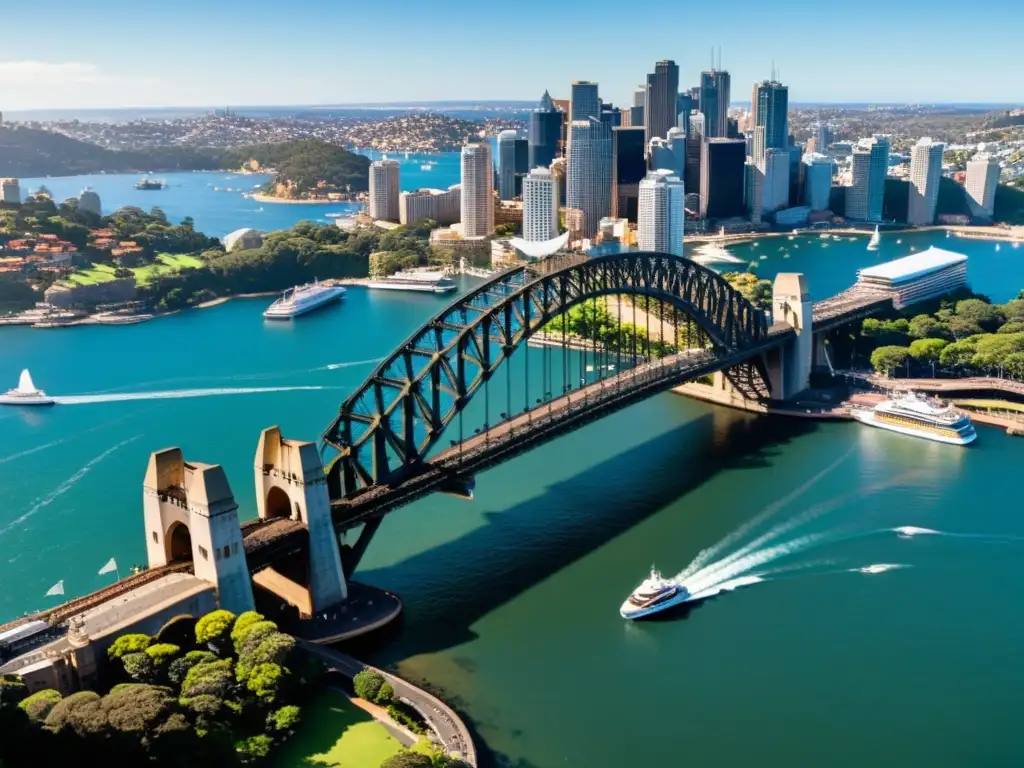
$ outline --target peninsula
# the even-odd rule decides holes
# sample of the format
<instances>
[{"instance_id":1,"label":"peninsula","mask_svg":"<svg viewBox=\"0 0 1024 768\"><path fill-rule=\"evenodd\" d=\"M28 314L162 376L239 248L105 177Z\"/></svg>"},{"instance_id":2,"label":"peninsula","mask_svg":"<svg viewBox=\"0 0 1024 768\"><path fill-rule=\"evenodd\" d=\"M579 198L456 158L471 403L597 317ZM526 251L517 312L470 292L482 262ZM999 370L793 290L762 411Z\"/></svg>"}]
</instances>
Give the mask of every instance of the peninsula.
<instances>
[{"instance_id":1,"label":"peninsula","mask_svg":"<svg viewBox=\"0 0 1024 768\"><path fill-rule=\"evenodd\" d=\"M241 167L251 171L273 169L274 176L255 197L262 202L320 202L355 199L355 195L368 189L368 171L370 162L366 157L352 153L340 147L318 139L310 139L287 143L242 147L225 153L222 161L233 167Z\"/></svg>"}]
</instances>

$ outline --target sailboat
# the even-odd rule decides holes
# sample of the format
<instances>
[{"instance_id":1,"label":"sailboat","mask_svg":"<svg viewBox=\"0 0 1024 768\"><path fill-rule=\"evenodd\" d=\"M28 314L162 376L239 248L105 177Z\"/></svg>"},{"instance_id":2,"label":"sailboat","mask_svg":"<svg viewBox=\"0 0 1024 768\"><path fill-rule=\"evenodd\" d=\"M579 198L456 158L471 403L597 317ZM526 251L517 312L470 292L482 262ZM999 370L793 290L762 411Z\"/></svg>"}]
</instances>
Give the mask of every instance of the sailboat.
<instances>
[{"instance_id":1,"label":"sailboat","mask_svg":"<svg viewBox=\"0 0 1024 768\"><path fill-rule=\"evenodd\" d=\"M54 405L56 400L47 396L45 392L36 388L27 369L21 372L18 388L9 390L5 395L0 395L0 405Z\"/></svg>"},{"instance_id":2,"label":"sailboat","mask_svg":"<svg viewBox=\"0 0 1024 768\"><path fill-rule=\"evenodd\" d=\"M867 250L872 251L878 250L880 243L880 235L878 226L876 224L876 228L867 246Z\"/></svg>"}]
</instances>

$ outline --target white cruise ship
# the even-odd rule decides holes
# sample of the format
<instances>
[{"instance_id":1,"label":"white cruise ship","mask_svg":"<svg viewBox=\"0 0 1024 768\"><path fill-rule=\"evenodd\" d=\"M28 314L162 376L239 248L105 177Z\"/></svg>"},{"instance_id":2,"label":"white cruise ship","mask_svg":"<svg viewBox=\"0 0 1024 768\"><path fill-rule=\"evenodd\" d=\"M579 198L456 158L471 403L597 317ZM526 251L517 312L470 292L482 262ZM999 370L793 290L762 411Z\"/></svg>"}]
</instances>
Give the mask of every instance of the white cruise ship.
<instances>
[{"instance_id":1,"label":"white cruise ship","mask_svg":"<svg viewBox=\"0 0 1024 768\"><path fill-rule=\"evenodd\" d=\"M855 419L869 425L908 435L954 445L966 445L974 441L977 436L975 429L968 416L950 407L924 399L911 392L894 399L888 399L870 408L856 407L851 411Z\"/></svg>"},{"instance_id":2,"label":"white cruise ship","mask_svg":"<svg viewBox=\"0 0 1024 768\"><path fill-rule=\"evenodd\" d=\"M312 283L294 287L288 290L263 313L264 318L271 319L290 319L309 312L343 297L347 291L344 287L325 285L316 281Z\"/></svg>"},{"instance_id":3,"label":"white cruise ship","mask_svg":"<svg viewBox=\"0 0 1024 768\"><path fill-rule=\"evenodd\" d=\"M367 283L367 287L371 288L393 290L441 293L448 293L457 289L456 283L449 277L442 272L434 270L422 270L418 271L401 272L379 279L374 279Z\"/></svg>"},{"instance_id":4,"label":"white cruise ship","mask_svg":"<svg viewBox=\"0 0 1024 768\"><path fill-rule=\"evenodd\" d=\"M620 608L620 615L624 618L632 620L651 615L688 601L692 597L689 591L684 586L663 578L657 570L652 568L650 576L646 579L633 591Z\"/></svg>"},{"instance_id":5,"label":"white cruise ship","mask_svg":"<svg viewBox=\"0 0 1024 768\"><path fill-rule=\"evenodd\" d=\"M4 395L0 395L0 405L30 405L34 406L55 404L55 400L51 397L47 396L45 392L36 388L27 369L21 372L18 387L10 390Z\"/></svg>"}]
</instances>

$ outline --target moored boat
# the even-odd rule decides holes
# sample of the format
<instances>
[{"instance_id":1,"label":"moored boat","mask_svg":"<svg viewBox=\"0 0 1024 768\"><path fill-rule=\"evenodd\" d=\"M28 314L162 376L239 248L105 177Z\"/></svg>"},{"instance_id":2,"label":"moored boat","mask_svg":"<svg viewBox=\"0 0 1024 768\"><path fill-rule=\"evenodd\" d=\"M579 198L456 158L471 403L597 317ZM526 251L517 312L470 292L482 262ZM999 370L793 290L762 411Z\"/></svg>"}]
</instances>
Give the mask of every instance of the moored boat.
<instances>
[{"instance_id":1,"label":"moored boat","mask_svg":"<svg viewBox=\"0 0 1024 768\"><path fill-rule=\"evenodd\" d=\"M323 284L316 281L312 283L294 287L284 292L281 297L272 303L263 314L264 318L271 319L290 319L307 313L343 297L347 291L344 287Z\"/></svg>"},{"instance_id":2,"label":"moored boat","mask_svg":"<svg viewBox=\"0 0 1024 768\"><path fill-rule=\"evenodd\" d=\"M369 281L366 285L370 288L405 291L447 293L457 289L457 285L452 279L442 272L434 270L418 270L420 271L399 272L382 278Z\"/></svg>"},{"instance_id":3,"label":"moored boat","mask_svg":"<svg viewBox=\"0 0 1024 768\"><path fill-rule=\"evenodd\" d=\"M901 396L885 400L872 407L854 407L851 411L852 416L861 423L907 435L954 445L968 445L976 439L977 435L970 418L965 414L943 404L920 397L912 392Z\"/></svg>"},{"instance_id":4,"label":"moored boat","mask_svg":"<svg viewBox=\"0 0 1024 768\"><path fill-rule=\"evenodd\" d=\"M18 387L10 390L4 395L0 395L0 405L15 405L30 406L51 405L55 404L55 399L46 395L45 391L37 389L33 383L30 372L26 369L21 372Z\"/></svg>"}]
</instances>

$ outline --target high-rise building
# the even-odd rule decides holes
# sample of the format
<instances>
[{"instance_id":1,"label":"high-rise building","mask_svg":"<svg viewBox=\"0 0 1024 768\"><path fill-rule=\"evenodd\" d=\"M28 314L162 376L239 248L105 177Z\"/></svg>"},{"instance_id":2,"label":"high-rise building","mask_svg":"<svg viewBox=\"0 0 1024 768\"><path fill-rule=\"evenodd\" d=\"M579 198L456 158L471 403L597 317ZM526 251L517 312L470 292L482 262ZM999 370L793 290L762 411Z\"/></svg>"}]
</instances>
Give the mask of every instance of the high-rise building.
<instances>
[{"instance_id":1,"label":"high-rise building","mask_svg":"<svg viewBox=\"0 0 1024 768\"><path fill-rule=\"evenodd\" d=\"M828 210L831 191L834 161L829 157L819 153L807 153L802 157L803 187L803 204L810 207L812 211L821 211Z\"/></svg>"},{"instance_id":2,"label":"high-rise building","mask_svg":"<svg viewBox=\"0 0 1024 768\"><path fill-rule=\"evenodd\" d=\"M876 135L870 139L862 139L853 147L851 169L852 182L846 193L845 216L850 219L861 221L880 222L882 218L885 184L888 171L889 149L889 140L886 136Z\"/></svg>"},{"instance_id":3,"label":"high-rise building","mask_svg":"<svg viewBox=\"0 0 1024 768\"><path fill-rule=\"evenodd\" d=\"M569 118L570 122L584 122L592 118L600 118L600 102L597 83L588 81L573 81L571 88L571 104Z\"/></svg>"},{"instance_id":4,"label":"high-rise building","mask_svg":"<svg viewBox=\"0 0 1024 768\"><path fill-rule=\"evenodd\" d=\"M494 232L494 177L490 145L486 142L466 144L461 151L461 221L464 237L482 237L490 235Z\"/></svg>"},{"instance_id":5,"label":"high-rise building","mask_svg":"<svg viewBox=\"0 0 1024 768\"><path fill-rule=\"evenodd\" d=\"M613 184L612 203L612 216L616 218L625 218L634 223L637 223L639 184L646 172L644 145L645 128L641 125L637 126L614 128L612 132L612 180Z\"/></svg>"},{"instance_id":6,"label":"high-rise building","mask_svg":"<svg viewBox=\"0 0 1024 768\"><path fill-rule=\"evenodd\" d=\"M499 160L498 177L499 195L501 200L511 200L521 196L522 180L528 171L528 158L529 154L528 141L520 136L516 130L507 130L501 132L498 137L498 150Z\"/></svg>"},{"instance_id":7,"label":"high-rise building","mask_svg":"<svg viewBox=\"0 0 1024 768\"><path fill-rule=\"evenodd\" d=\"M966 177L966 188L969 204L973 215L980 218L992 219L994 214L995 196L1000 174L1000 164L997 157L984 153L978 153L967 162Z\"/></svg>"},{"instance_id":8,"label":"high-rise building","mask_svg":"<svg viewBox=\"0 0 1024 768\"><path fill-rule=\"evenodd\" d=\"M621 115L620 110L616 109L612 104L608 104L602 103L600 113L601 122L608 126L610 129L621 125Z\"/></svg>"},{"instance_id":9,"label":"high-rise building","mask_svg":"<svg viewBox=\"0 0 1024 768\"><path fill-rule=\"evenodd\" d=\"M677 119L676 102L678 94L678 67L672 60L663 60L656 63L654 72L647 76L645 99L645 138L648 144L653 137L666 137L669 128L674 127Z\"/></svg>"},{"instance_id":10,"label":"high-rise building","mask_svg":"<svg viewBox=\"0 0 1024 768\"><path fill-rule=\"evenodd\" d=\"M685 191L683 182L669 171L662 169L649 172L639 185L639 211L637 237L640 250L675 254L679 256L683 256L685 212Z\"/></svg>"},{"instance_id":11,"label":"high-rise building","mask_svg":"<svg viewBox=\"0 0 1024 768\"><path fill-rule=\"evenodd\" d=\"M701 73L701 80L699 102L699 109L705 119L705 135L709 138L727 137L728 128L728 113L730 101L731 79L728 72L713 69Z\"/></svg>"},{"instance_id":12,"label":"high-rise building","mask_svg":"<svg viewBox=\"0 0 1024 768\"><path fill-rule=\"evenodd\" d=\"M705 120L702 113L698 112L691 115L691 131L687 133L686 144L685 181L687 189L699 191L701 184L702 142L703 144Z\"/></svg>"},{"instance_id":13,"label":"high-rise building","mask_svg":"<svg viewBox=\"0 0 1024 768\"><path fill-rule=\"evenodd\" d=\"M669 129L667 138L656 137L651 139L648 148L649 170L667 169L680 178L684 178L686 163L686 137L682 129L674 127Z\"/></svg>"},{"instance_id":14,"label":"high-rise building","mask_svg":"<svg viewBox=\"0 0 1024 768\"><path fill-rule=\"evenodd\" d=\"M763 160L759 161L763 168L764 180L762 207L762 213L769 213L789 207L790 187L790 153L786 150L774 148L767 148Z\"/></svg>"},{"instance_id":15,"label":"high-rise building","mask_svg":"<svg viewBox=\"0 0 1024 768\"><path fill-rule=\"evenodd\" d=\"M20 184L19 179L15 178L0 179L0 200L6 203L21 204L21 199Z\"/></svg>"},{"instance_id":16,"label":"high-rise building","mask_svg":"<svg viewBox=\"0 0 1024 768\"><path fill-rule=\"evenodd\" d=\"M702 154L700 170L700 215L705 218L726 218L742 215L745 209L744 200L745 173L744 168L746 159L745 143L742 139L710 138L702 142Z\"/></svg>"},{"instance_id":17,"label":"high-rise building","mask_svg":"<svg viewBox=\"0 0 1024 768\"><path fill-rule=\"evenodd\" d=\"M538 108L531 112L528 142L528 168L548 167L558 153L558 145L560 140L562 120L563 116L556 108L548 92L545 91Z\"/></svg>"},{"instance_id":18,"label":"high-rise building","mask_svg":"<svg viewBox=\"0 0 1024 768\"><path fill-rule=\"evenodd\" d=\"M754 83L752 98L752 110L754 141L754 160L758 161L763 158L765 149L770 148L786 149L789 145L788 114L788 88L775 80Z\"/></svg>"},{"instance_id":19,"label":"high-rise building","mask_svg":"<svg viewBox=\"0 0 1024 768\"><path fill-rule=\"evenodd\" d=\"M923 137L911 149L910 183L908 209L908 223L913 226L927 226L934 223L942 174L942 163L945 144L933 141L930 137Z\"/></svg>"},{"instance_id":20,"label":"high-rise building","mask_svg":"<svg viewBox=\"0 0 1024 768\"><path fill-rule=\"evenodd\" d=\"M600 219L611 214L612 165L611 130L595 117L585 121L573 120L570 126L569 152L567 173L568 177L566 201L567 207L580 210L582 218L580 230L583 238L593 238L598 231Z\"/></svg>"},{"instance_id":21,"label":"high-rise building","mask_svg":"<svg viewBox=\"0 0 1024 768\"><path fill-rule=\"evenodd\" d=\"M523 236L526 241L541 242L558 237L558 217L559 201L558 184L550 169L539 167L532 169L523 181Z\"/></svg>"},{"instance_id":22,"label":"high-rise building","mask_svg":"<svg viewBox=\"0 0 1024 768\"><path fill-rule=\"evenodd\" d=\"M461 205L461 185L455 184L446 190L436 189L421 189L411 192L402 192L399 196L399 220L401 224L408 225L427 219L435 221L440 225L449 225L459 221Z\"/></svg>"},{"instance_id":23,"label":"high-rise building","mask_svg":"<svg viewBox=\"0 0 1024 768\"><path fill-rule=\"evenodd\" d=\"M396 160L382 159L371 163L369 175L369 214L373 219L394 222L399 221L399 164Z\"/></svg>"},{"instance_id":24,"label":"high-rise building","mask_svg":"<svg viewBox=\"0 0 1024 768\"><path fill-rule=\"evenodd\" d=\"M690 116L696 105L692 95L687 90L678 94L676 102L676 126L684 131L685 134L689 135L690 129Z\"/></svg>"},{"instance_id":25,"label":"high-rise building","mask_svg":"<svg viewBox=\"0 0 1024 768\"><path fill-rule=\"evenodd\" d=\"M644 113L645 111L643 106L634 106L629 108L630 116L630 120L629 122L630 126L639 127L644 127Z\"/></svg>"},{"instance_id":26,"label":"high-rise building","mask_svg":"<svg viewBox=\"0 0 1024 768\"><path fill-rule=\"evenodd\" d=\"M567 157L561 156L554 159L549 167L557 183L559 192L559 203L564 206L566 201L567 175Z\"/></svg>"},{"instance_id":27,"label":"high-rise building","mask_svg":"<svg viewBox=\"0 0 1024 768\"><path fill-rule=\"evenodd\" d=\"M834 128L830 124L819 121L816 127L815 140L815 148L818 153L825 153L830 145L834 142L835 136Z\"/></svg>"},{"instance_id":28,"label":"high-rise building","mask_svg":"<svg viewBox=\"0 0 1024 768\"><path fill-rule=\"evenodd\" d=\"M763 164L755 163L752 157L748 156L744 169L745 175L744 202L753 224L761 224L763 219L763 201L765 177Z\"/></svg>"},{"instance_id":29,"label":"high-rise building","mask_svg":"<svg viewBox=\"0 0 1024 768\"><path fill-rule=\"evenodd\" d=\"M632 106L639 107L644 107L646 103L646 85L640 85L634 90Z\"/></svg>"}]
</instances>

